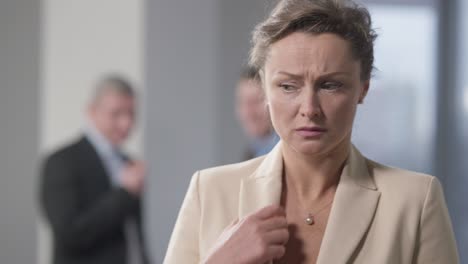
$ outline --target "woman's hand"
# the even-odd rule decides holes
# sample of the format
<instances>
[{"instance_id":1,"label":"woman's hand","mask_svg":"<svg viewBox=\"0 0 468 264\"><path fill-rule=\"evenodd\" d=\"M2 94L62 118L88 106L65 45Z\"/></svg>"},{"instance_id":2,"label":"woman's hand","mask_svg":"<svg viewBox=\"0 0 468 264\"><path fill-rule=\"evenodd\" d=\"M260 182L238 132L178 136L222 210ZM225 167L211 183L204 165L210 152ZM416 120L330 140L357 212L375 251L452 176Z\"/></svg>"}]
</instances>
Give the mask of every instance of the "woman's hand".
<instances>
[{"instance_id":1,"label":"woman's hand","mask_svg":"<svg viewBox=\"0 0 468 264\"><path fill-rule=\"evenodd\" d=\"M285 253L285 246L289 237L288 226L285 215L284 209L277 205L271 205L263 208L239 221L235 221L225 229L218 239L203 263L208 264L232 264L262 264L272 260L281 258Z\"/></svg>"}]
</instances>

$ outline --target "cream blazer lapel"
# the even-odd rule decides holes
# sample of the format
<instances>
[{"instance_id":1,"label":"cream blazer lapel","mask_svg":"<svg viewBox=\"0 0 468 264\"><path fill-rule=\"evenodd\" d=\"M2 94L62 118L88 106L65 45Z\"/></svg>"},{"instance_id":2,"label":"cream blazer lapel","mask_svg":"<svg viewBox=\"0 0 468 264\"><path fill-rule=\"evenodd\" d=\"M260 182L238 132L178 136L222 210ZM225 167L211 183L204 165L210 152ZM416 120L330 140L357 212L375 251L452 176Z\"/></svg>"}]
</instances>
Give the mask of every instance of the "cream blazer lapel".
<instances>
[{"instance_id":1,"label":"cream blazer lapel","mask_svg":"<svg viewBox=\"0 0 468 264\"><path fill-rule=\"evenodd\" d=\"M282 179L283 161L281 149L281 142L279 142L272 151L268 154L254 173L248 177L242 180L240 189L239 204L239 219L266 206L280 203L281 192L282 188Z\"/></svg>"},{"instance_id":2,"label":"cream blazer lapel","mask_svg":"<svg viewBox=\"0 0 468 264\"><path fill-rule=\"evenodd\" d=\"M355 250L371 224L378 202L380 195L369 173L365 159L353 145L349 157L343 171L336 192L318 258L317 264L325 264L332 263L336 264L345 263L351 258ZM279 204L282 190L282 183L283 161L280 142L267 156L255 172L241 182L239 202L239 219L264 207L273 204Z\"/></svg>"},{"instance_id":3,"label":"cream blazer lapel","mask_svg":"<svg viewBox=\"0 0 468 264\"><path fill-rule=\"evenodd\" d=\"M353 145L347 163L344 168L336 192L334 202L332 206L317 262L317 264L325 264L332 263L336 264L347 263L351 258L359 243L365 235L373 219L379 201L380 193L370 175L365 158L359 152Z\"/></svg>"}]
</instances>

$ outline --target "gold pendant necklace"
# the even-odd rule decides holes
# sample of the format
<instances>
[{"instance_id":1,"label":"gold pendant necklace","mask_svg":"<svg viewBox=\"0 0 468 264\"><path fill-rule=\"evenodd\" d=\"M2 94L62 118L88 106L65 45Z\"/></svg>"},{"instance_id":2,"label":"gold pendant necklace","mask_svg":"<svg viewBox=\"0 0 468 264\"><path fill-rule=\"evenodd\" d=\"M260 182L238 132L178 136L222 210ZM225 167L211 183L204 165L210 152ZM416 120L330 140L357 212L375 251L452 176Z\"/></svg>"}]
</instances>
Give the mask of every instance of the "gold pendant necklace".
<instances>
[{"instance_id":1,"label":"gold pendant necklace","mask_svg":"<svg viewBox=\"0 0 468 264\"><path fill-rule=\"evenodd\" d=\"M313 225L315 223L314 218L314 216L313 215L309 213L307 217L305 219L306 224L311 225Z\"/></svg>"},{"instance_id":2,"label":"gold pendant necklace","mask_svg":"<svg viewBox=\"0 0 468 264\"><path fill-rule=\"evenodd\" d=\"M332 201L328 203L323 207L319 210L314 213L314 214L310 212L308 213L304 220L307 225L313 225L315 222L315 216L319 214L322 211L328 207L333 201L333 198ZM305 211L304 208L303 210Z\"/></svg>"},{"instance_id":3,"label":"gold pendant necklace","mask_svg":"<svg viewBox=\"0 0 468 264\"><path fill-rule=\"evenodd\" d=\"M306 216L304 219L304 222L308 225L314 225L315 223L315 217L321 212L329 206L331 205L334 199L331 200L331 201L321 208L313 213L309 211ZM294 192L295 196L302 211L308 211L308 210L303 209L305 208L302 204L298 197L298 195L294 187L293 188L293 184L288 184Z\"/></svg>"}]
</instances>

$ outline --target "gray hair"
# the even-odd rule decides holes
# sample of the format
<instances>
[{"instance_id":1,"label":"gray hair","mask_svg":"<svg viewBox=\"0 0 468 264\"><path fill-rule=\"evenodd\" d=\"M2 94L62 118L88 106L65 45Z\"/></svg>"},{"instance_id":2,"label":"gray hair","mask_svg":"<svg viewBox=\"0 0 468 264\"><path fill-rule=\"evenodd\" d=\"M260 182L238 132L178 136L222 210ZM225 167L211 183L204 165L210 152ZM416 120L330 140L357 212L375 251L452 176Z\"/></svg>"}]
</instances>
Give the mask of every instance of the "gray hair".
<instances>
[{"instance_id":1,"label":"gray hair","mask_svg":"<svg viewBox=\"0 0 468 264\"><path fill-rule=\"evenodd\" d=\"M101 96L110 91L119 93L120 94L131 97L136 97L136 92L132 85L128 80L121 76L117 74L109 74L100 79L97 83L92 99L92 101L98 100Z\"/></svg>"},{"instance_id":2,"label":"gray hair","mask_svg":"<svg viewBox=\"0 0 468 264\"><path fill-rule=\"evenodd\" d=\"M257 69L256 68L249 65L242 69L240 76L240 80L247 80L260 81L260 80Z\"/></svg>"},{"instance_id":3,"label":"gray hair","mask_svg":"<svg viewBox=\"0 0 468 264\"><path fill-rule=\"evenodd\" d=\"M269 50L273 43L295 32L301 32L313 34L332 33L337 35L348 41L350 45L352 53L361 63L361 80L369 80L373 69L374 57L374 42L377 37L376 32L372 29L371 17L367 9L363 6L359 5L351 0L281 0L274 9L266 20L258 25L253 32L252 43L253 45L250 54L250 65L261 72L263 70Z\"/></svg>"}]
</instances>

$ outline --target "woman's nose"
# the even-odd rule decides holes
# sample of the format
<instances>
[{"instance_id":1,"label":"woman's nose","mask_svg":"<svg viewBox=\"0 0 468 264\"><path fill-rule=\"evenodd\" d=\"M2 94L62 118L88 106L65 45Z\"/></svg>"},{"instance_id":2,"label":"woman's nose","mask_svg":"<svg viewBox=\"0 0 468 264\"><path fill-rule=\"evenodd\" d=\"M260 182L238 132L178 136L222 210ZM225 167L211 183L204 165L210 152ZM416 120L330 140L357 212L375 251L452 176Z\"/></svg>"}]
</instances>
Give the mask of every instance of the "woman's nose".
<instances>
[{"instance_id":1,"label":"woman's nose","mask_svg":"<svg viewBox=\"0 0 468 264\"><path fill-rule=\"evenodd\" d=\"M320 104L320 99L318 94L314 91L309 91L304 94L301 105L301 116L305 117L309 119L313 119L321 116L322 112Z\"/></svg>"}]
</instances>

